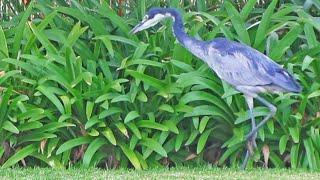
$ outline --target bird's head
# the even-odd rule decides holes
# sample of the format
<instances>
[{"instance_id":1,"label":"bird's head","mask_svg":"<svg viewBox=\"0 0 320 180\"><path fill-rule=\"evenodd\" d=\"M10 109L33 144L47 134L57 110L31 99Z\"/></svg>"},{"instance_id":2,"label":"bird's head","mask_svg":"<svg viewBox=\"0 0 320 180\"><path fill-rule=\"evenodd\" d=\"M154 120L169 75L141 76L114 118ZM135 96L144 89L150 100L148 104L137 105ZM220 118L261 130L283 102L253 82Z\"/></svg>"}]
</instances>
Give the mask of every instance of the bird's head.
<instances>
[{"instance_id":1,"label":"bird's head","mask_svg":"<svg viewBox=\"0 0 320 180\"><path fill-rule=\"evenodd\" d=\"M131 34L134 34L138 32L149 28L154 26L166 18L171 17L173 17L172 14L175 10L174 9L164 8L151 8L148 12L144 17L143 20L130 31Z\"/></svg>"}]
</instances>

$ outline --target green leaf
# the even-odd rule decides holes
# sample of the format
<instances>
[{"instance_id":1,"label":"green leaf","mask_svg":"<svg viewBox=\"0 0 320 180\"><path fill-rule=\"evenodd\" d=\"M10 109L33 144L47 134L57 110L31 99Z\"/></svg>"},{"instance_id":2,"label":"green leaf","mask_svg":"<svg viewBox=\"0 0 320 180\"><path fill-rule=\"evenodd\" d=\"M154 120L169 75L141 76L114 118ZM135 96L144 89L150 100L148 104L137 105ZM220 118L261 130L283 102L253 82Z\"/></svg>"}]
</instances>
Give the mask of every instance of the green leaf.
<instances>
[{"instance_id":1,"label":"green leaf","mask_svg":"<svg viewBox=\"0 0 320 180\"><path fill-rule=\"evenodd\" d=\"M226 10L231 18L231 21L236 32L237 32L239 40L244 43L248 45L250 45L250 38L245 26L245 24L242 19L240 14L239 13L236 9L230 2L226 1L225 4Z\"/></svg>"},{"instance_id":2,"label":"green leaf","mask_svg":"<svg viewBox=\"0 0 320 180\"><path fill-rule=\"evenodd\" d=\"M291 164L291 168L296 169L298 167L298 163L299 149L299 144L294 144L291 149L290 154Z\"/></svg>"},{"instance_id":3,"label":"green leaf","mask_svg":"<svg viewBox=\"0 0 320 180\"><path fill-rule=\"evenodd\" d=\"M123 144L118 145L120 146L123 152L135 168L135 169L140 170L141 170L141 166L139 161L134 151L130 149L127 145Z\"/></svg>"},{"instance_id":4,"label":"green leaf","mask_svg":"<svg viewBox=\"0 0 320 180\"><path fill-rule=\"evenodd\" d=\"M189 137L185 144L187 146L191 144L196 138L198 136L199 132L194 130L194 131L191 132Z\"/></svg>"},{"instance_id":5,"label":"green leaf","mask_svg":"<svg viewBox=\"0 0 320 180\"><path fill-rule=\"evenodd\" d=\"M314 148L311 138L306 138L308 139L303 140L304 146L306 150L307 160L308 158L308 164L310 169L314 170L318 169L317 163L316 162Z\"/></svg>"},{"instance_id":6,"label":"green leaf","mask_svg":"<svg viewBox=\"0 0 320 180\"><path fill-rule=\"evenodd\" d=\"M302 72L303 71L308 68L311 63L314 59L311 57L307 55L304 59L302 65L301 70L302 68Z\"/></svg>"},{"instance_id":7,"label":"green leaf","mask_svg":"<svg viewBox=\"0 0 320 180\"><path fill-rule=\"evenodd\" d=\"M135 124L131 122L127 123L126 126L128 126L135 136L137 136L138 139L141 139L142 137L142 136L139 130Z\"/></svg>"},{"instance_id":8,"label":"green leaf","mask_svg":"<svg viewBox=\"0 0 320 180\"><path fill-rule=\"evenodd\" d=\"M92 127L88 133L89 136L94 136L95 137L99 136L100 133L98 133L100 132L95 129L93 128Z\"/></svg>"},{"instance_id":9,"label":"green leaf","mask_svg":"<svg viewBox=\"0 0 320 180\"><path fill-rule=\"evenodd\" d=\"M65 168L61 162L55 157L48 157L42 154L36 153L32 153L30 156L34 157L44 162L49 166L56 169L63 169Z\"/></svg>"},{"instance_id":10,"label":"green leaf","mask_svg":"<svg viewBox=\"0 0 320 180\"><path fill-rule=\"evenodd\" d=\"M294 142L295 143L299 143L300 131L298 127L289 127L289 131L292 138Z\"/></svg>"},{"instance_id":11,"label":"green leaf","mask_svg":"<svg viewBox=\"0 0 320 180\"><path fill-rule=\"evenodd\" d=\"M142 168L143 169L147 169L148 167L148 165L146 161L140 153L136 151L136 155L139 161Z\"/></svg>"},{"instance_id":12,"label":"green leaf","mask_svg":"<svg viewBox=\"0 0 320 180\"><path fill-rule=\"evenodd\" d=\"M44 109L40 108L32 108L28 110L27 110L19 115L18 118L18 119L25 120L30 118L30 122L31 122L42 119L42 118L46 116L45 115L46 111Z\"/></svg>"},{"instance_id":13,"label":"green leaf","mask_svg":"<svg viewBox=\"0 0 320 180\"><path fill-rule=\"evenodd\" d=\"M108 37L109 36L100 36L93 39L99 39L103 42L109 53L111 57L114 57L114 52L111 41Z\"/></svg>"},{"instance_id":14,"label":"green leaf","mask_svg":"<svg viewBox=\"0 0 320 180\"><path fill-rule=\"evenodd\" d=\"M305 37L307 38L308 46L311 48L315 47L319 45L319 42L317 40L316 33L315 35L314 29L312 25L306 23L304 26Z\"/></svg>"},{"instance_id":15,"label":"green leaf","mask_svg":"<svg viewBox=\"0 0 320 180\"><path fill-rule=\"evenodd\" d=\"M193 111L193 107L188 105L183 104L179 104L174 107L176 112L184 112L184 113L188 112L192 112Z\"/></svg>"},{"instance_id":16,"label":"green leaf","mask_svg":"<svg viewBox=\"0 0 320 180\"><path fill-rule=\"evenodd\" d=\"M19 22L19 24L16 28L15 34L13 42L12 52L13 58L16 58L18 56L18 52L22 43L21 43L23 38L24 32L26 28L25 27L26 24L30 15L31 15L34 4L34 1L31 1L31 2L28 6L26 10L25 10L21 19Z\"/></svg>"},{"instance_id":17,"label":"green leaf","mask_svg":"<svg viewBox=\"0 0 320 180\"><path fill-rule=\"evenodd\" d=\"M136 60L127 61L126 65L127 67L135 65L143 65L152 66L160 68L163 68L165 64L164 64L160 62L150 60L142 59L134 59Z\"/></svg>"},{"instance_id":18,"label":"green leaf","mask_svg":"<svg viewBox=\"0 0 320 180\"><path fill-rule=\"evenodd\" d=\"M271 134L274 134L274 121L268 121L266 124Z\"/></svg>"},{"instance_id":19,"label":"green leaf","mask_svg":"<svg viewBox=\"0 0 320 180\"><path fill-rule=\"evenodd\" d=\"M277 155L279 154L277 154L272 151L270 153L269 159L270 157L271 162L273 163L276 168L284 168L284 161Z\"/></svg>"},{"instance_id":20,"label":"green leaf","mask_svg":"<svg viewBox=\"0 0 320 180\"><path fill-rule=\"evenodd\" d=\"M112 35L105 35L101 36L97 36L96 39L99 39L106 38L110 40L119 42L131 45L135 47L138 47L139 45L138 43L132 40L128 39L124 37ZM104 37L105 36L107 37Z\"/></svg>"},{"instance_id":21,"label":"green leaf","mask_svg":"<svg viewBox=\"0 0 320 180\"><path fill-rule=\"evenodd\" d=\"M314 91L308 95L308 99L320 96L320 90L315 90L317 91Z\"/></svg>"},{"instance_id":22,"label":"green leaf","mask_svg":"<svg viewBox=\"0 0 320 180\"><path fill-rule=\"evenodd\" d=\"M49 139L47 143L47 157L51 157L53 151L57 146L59 142L60 138L52 138L54 139Z\"/></svg>"},{"instance_id":23,"label":"green leaf","mask_svg":"<svg viewBox=\"0 0 320 180\"><path fill-rule=\"evenodd\" d=\"M148 128L155 129L163 131L167 131L169 130L168 127L167 127L164 125L154 122L150 120L141 120L139 121L135 124L139 127L144 128Z\"/></svg>"},{"instance_id":24,"label":"green leaf","mask_svg":"<svg viewBox=\"0 0 320 180\"><path fill-rule=\"evenodd\" d=\"M126 115L126 116L124 120L124 123L127 123L140 116L138 112L136 111L132 111L130 112Z\"/></svg>"},{"instance_id":25,"label":"green leaf","mask_svg":"<svg viewBox=\"0 0 320 180\"><path fill-rule=\"evenodd\" d=\"M134 53L132 59L135 60L141 58L143 54L146 50L148 46L148 44L146 44L142 42L142 43L139 44Z\"/></svg>"},{"instance_id":26,"label":"green leaf","mask_svg":"<svg viewBox=\"0 0 320 180\"><path fill-rule=\"evenodd\" d=\"M98 123L102 122L102 120L101 120L96 116L91 117L88 121L87 121L85 125L85 129L88 129Z\"/></svg>"},{"instance_id":27,"label":"green leaf","mask_svg":"<svg viewBox=\"0 0 320 180\"><path fill-rule=\"evenodd\" d=\"M95 140L91 142L86 151L84 154L83 159L83 164L85 167L89 167L90 163L91 162L94 155L105 143L106 145L106 143L105 139L101 138L96 138Z\"/></svg>"},{"instance_id":28,"label":"green leaf","mask_svg":"<svg viewBox=\"0 0 320 180\"><path fill-rule=\"evenodd\" d=\"M0 77L0 85L1 85L6 82L7 82L7 80L11 77L13 77L18 74L21 74L21 71L19 70L14 70L6 72L3 76ZM0 52L0 72L2 68L1 62L2 64L1 57L1 50Z\"/></svg>"},{"instance_id":29,"label":"green leaf","mask_svg":"<svg viewBox=\"0 0 320 180\"><path fill-rule=\"evenodd\" d=\"M103 15L103 16L108 18L112 23L116 27L117 27L124 33L128 34L130 30L129 26L128 25L127 21L125 21L125 19L120 17L116 12L116 11L111 8L112 7L108 5L107 2L104 2L103 4L98 7L100 7L99 12L99 14Z\"/></svg>"},{"instance_id":30,"label":"green leaf","mask_svg":"<svg viewBox=\"0 0 320 180\"><path fill-rule=\"evenodd\" d=\"M200 122L199 117L192 117L192 121L195 128L196 129L198 130L199 126L199 120Z\"/></svg>"},{"instance_id":31,"label":"green leaf","mask_svg":"<svg viewBox=\"0 0 320 180\"><path fill-rule=\"evenodd\" d=\"M98 97L97 98L95 101L95 103L100 103L105 101L109 99L110 99L110 94L106 93L108 94L103 94Z\"/></svg>"},{"instance_id":32,"label":"green leaf","mask_svg":"<svg viewBox=\"0 0 320 180\"><path fill-rule=\"evenodd\" d=\"M40 23L37 27L38 31L42 31L46 28L49 23L51 23L56 16L57 15L57 11L53 11L49 14L45 14L47 15L42 19ZM36 36L32 34L31 33L31 38L30 36L25 46L24 47L24 48L23 52L25 53L29 52L32 47L37 43L35 43L36 39Z\"/></svg>"},{"instance_id":33,"label":"green leaf","mask_svg":"<svg viewBox=\"0 0 320 180\"><path fill-rule=\"evenodd\" d=\"M226 150L220 158L219 161L219 165L223 164L226 160L227 158L231 156L231 155L237 151L239 151L240 147L241 149L242 144L237 144L233 146L232 146Z\"/></svg>"},{"instance_id":34,"label":"green leaf","mask_svg":"<svg viewBox=\"0 0 320 180\"><path fill-rule=\"evenodd\" d=\"M92 140L92 138L87 136L83 136L85 137L80 137L73 139L67 141L60 146L56 152L56 155L60 154L77 146L90 143Z\"/></svg>"},{"instance_id":35,"label":"green leaf","mask_svg":"<svg viewBox=\"0 0 320 180\"><path fill-rule=\"evenodd\" d=\"M129 96L127 95L119 95L115 97L111 100L111 103L122 102L131 102L131 100Z\"/></svg>"},{"instance_id":36,"label":"green leaf","mask_svg":"<svg viewBox=\"0 0 320 180\"><path fill-rule=\"evenodd\" d=\"M106 61L102 60L98 60L100 61L98 62L101 70L103 73L105 78L109 81L113 81L113 79L111 71Z\"/></svg>"},{"instance_id":37,"label":"green leaf","mask_svg":"<svg viewBox=\"0 0 320 180\"><path fill-rule=\"evenodd\" d=\"M58 51L55 47L49 40L45 34L37 29L37 28L34 24L30 23L29 24L29 25L34 34L46 50L51 53L56 54L58 53Z\"/></svg>"},{"instance_id":38,"label":"green leaf","mask_svg":"<svg viewBox=\"0 0 320 180\"><path fill-rule=\"evenodd\" d=\"M86 109L86 113L87 119L88 121L90 119L93 111L94 103L90 101L87 101Z\"/></svg>"},{"instance_id":39,"label":"green leaf","mask_svg":"<svg viewBox=\"0 0 320 180\"><path fill-rule=\"evenodd\" d=\"M207 124L210 119L210 117L206 116L204 116L201 120L199 126L199 132L202 133L204 131Z\"/></svg>"},{"instance_id":40,"label":"green leaf","mask_svg":"<svg viewBox=\"0 0 320 180\"><path fill-rule=\"evenodd\" d=\"M186 72L190 72L194 71L194 68L190 65L186 63L176 60L172 60L174 59L170 60L170 64L171 63L175 66L185 71Z\"/></svg>"},{"instance_id":41,"label":"green leaf","mask_svg":"<svg viewBox=\"0 0 320 180\"><path fill-rule=\"evenodd\" d=\"M199 154L204 148L208 138L210 134L213 129L209 129L207 130L202 134L201 135L198 142L197 147L197 154Z\"/></svg>"},{"instance_id":42,"label":"green leaf","mask_svg":"<svg viewBox=\"0 0 320 180\"><path fill-rule=\"evenodd\" d=\"M180 133L176 136L175 143L175 151L178 152L179 151L183 141L185 137L185 133Z\"/></svg>"},{"instance_id":43,"label":"green leaf","mask_svg":"<svg viewBox=\"0 0 320 180\"><path fill-rule=\"evenodd\" d=\"M212 80L208 79L204 77L201 77L201 74L198 74L194 72L189 72L191 73L186 73L179 75L177 82L181 87L187 87L195 85L199 85L203 86L203 87L213 91L215 93L221 96L222 96L223 92L223 89L218 87L222 86Z\"/></svg>"},{"instance_id":44,"label":"green leaf","mask_svg":"<svg viewBox=\"0 0 320 180\"><path fill-rule=\"evenodd\" d=\"M256 34L255 38L254 47L256 48L260 46L260 45L264 40L267 34L267 28L269 27L271 19L271 17L275 8L277 4L278 0L273 0L263 14L261 21Z\"/></svg>"},{"instance_id":45,"label":"green leaf","mask_svg":"<svg viewBox=\"0 0 320 180\"><path fill-rule=\"evenodd\" d=\"M111 144L116 145L117 144L116 139L112 131L109 127L108 127L104 128L104 129L101 133L108 139Z\"/></svg>"},{"instance_id":46,"label":"green leaf","mask_svg":"<svg viewBox=\"0 0 320 180\"><path fill-rule=\"evenodd\" d=\"M129 137L129 136L126 128L122 122L119 121L115 123L115 125L121 133L127 137L128 139Z\"/></svg>"},{"instance_id":47,"label":"green leaf","mask_svg":"<svg viewBox=\"0 0 320 180\"><path fill-rule=\"evenodd\" d=\"M281 155L285 152L287 143L289 138L288 135L284 135L280 138L279 145L279 150Z\"/></svg>"},{"instance_id":48,"label":"green leaf","mask_svg":"<svg viewBox=\"0 0 320 180\"><path fill-rule=\"evenodd\" d=\"M246 20L252 11L252 10L254 7L257 1L258 0L248 0L245 5L242 9L242 11L240 13L243 20Z\"/></svg>"},{"instance_id":49,"label":"green leaf","mask_svg":"<svg viewBox=\"0 0 320 180\"><path fill-rule=\"evenodd\" d=\"M38 90L50 100L57 108L61 114L64 114L64 108L62 104L51 89L42 85L41 85L37 87L37 91Z\"/></svg>"},{"instance_id":50,"label":"green leaf","mask_svg":"<svg viewBox=\"0 0 320 180\"><path fill-rule=\"evenodd\" d=\"M166 83L162 82L162 81L155 78L141 73L136 71L130 70L126 70L126 74L127 73L137 79L140 80L149 85L156 88L156 89L161 90L165 88L166 87Z\"/></svg>"},{"instance_id":51,"label":"green leaf","mask_svg":"<svg viewBox=\"0 0 320 180\"><path fill-rule=\"evenodd\" d=\"M291 28L291 29L275 46L271 49L270 56L272 59L280 59L281 57L295 40L296 40L303 30L300 25L296 25Z\"/></svg>"},{"instance_id":52,"label":"green leaf","mask_svg":"<svg viewBox=\"0 0 320 180\"><path fill-rule=\"evenodd\" d=\"M190 117L199 116L203 116L207 115L207 116L211 115L212 116L216 116L221 117L229 123L232 124L230 121L232 120L225 116L226 115L221 112L221 110L214 106L202 105L194 108L193 111L185 114L184 117Z\"/></svg>"},{"instance_id":53,"label":"green leaf","mask_svg":"<svg viewBox=\"0 0 320 180\"><path fill-rule=\"evenodd\" d=\"M92 85L92 79L93 75L89 72L83 72L82 75L84 81L90 86Z\"/></svg>"},{"instance_id":54,"label":"green leaf","mask_svg":"<svg viewBox=\"0 0 320 180\"><path fill-rule=\"evenodd\" d=\"M216 26L220 27L221 31L224 35L225 37L229 39L233 39L233 35L234 36L226 26L224 25L225 23L224 21L220 21L219 19L208 13L202 12L198 12L200 13L195 13L196 15L200 14L204 16L209 20L215 24Z\"/></svg>"},{"instance_id":55,"label":"green leaf","mask_svg":"<svg viewBox=\"0 0 320 180\"><path fill-rule=\"evenodd\" d=\"M16 126L9 121L5 121L3 124L3 127L2 128L10 132L17 134L19 134L19 131Z\"/></svg>"},{"instance_id":56,"label":"green leaf","mask_svg":"<svg viewBox=\"0 0 320 180\"><path fill-rule=\"evenodd\" d=\"M0 26L0 60L4 58L8 58L9 56L7 44L7 42L4 32L2 28L2 26ZM1 69L1 65L0 67Z\"/></svg>"},{"instance_id":57,"label":"green leaf","mask_svg":"<svg viewBox=\"0 0 320 180\"><path fill-rule=\"evenodd\" d=\"M5 151L3 146L0 146L0 157L1 159Z\"/></svg>"},{"instance_id":58,"label":"green leaf","mask_svg":"<svg viewBox=\"0 0 320 180\"><path fill-rule=\"evenodd\" d=\"M89 28L87 27L81 28L81 26L80 21L74 25L69 34L67 38L67 41L66 42L69 47L72 47L83 33Z\"/></svg>"},{"instance_id":59,"label":"green leaf","mask_svg":"<svg viewBox=\"0 0 320 180\"><path fill-rule=\"evenodd\" d=\"M35 142L40 141L46 139L56 138L57 136L57 135L50 133L43 133L33 132L28 134L27 134L23 136L20 136L18 139L19 143L29 142L33 142L33 141Z\"/></svg>"},{"instance_id":60,"label":"green leaf","mask_svg":"<svg viewBox=\"0 0 320 180\"><path fill-rule=\"evenodd\" d=\"M52 123L48 123L46 124L42 127L36 130L35 132L40 133L44 132L48 132L55 131L55 130L63 127L67 127L76 126L76 125L66 122L50 122Z\"/></svg>"},{"instance_id":61,"label":"green leaf","mask_svg":"<svg viewBox=\"0 0 320 180\"><path fill-rule=\"evenodd\" d=\"M112 107L107 110L102 111L99 115L99 119L102 119L108 116L109 116L122 112L122 110L120 108L116 107Z\"/></svg>"},{"instance_id":62,"label":"green leaf","mask_svg":"<svg viewBox=\"0 0 320 180\"><path fill-rule=\"evenodd\" d=\"M33 144L31 144L23 148L17 152L6 161L2 166L2 168L7 168L14 165L19 161L23 159L28 156L30 156L33 152L37 151L38 148Z\"/></svg>"},{"instance_id":63,"label":"green leaf","mask_svg":"<svg viewBox=\"0 0 320 180\"><path fill-rule=\"evenodd\" d=\"M173 107L167 104L162 104L161 106L160 104L159 110L168 111L166 112L174 113L174 109L172 108Z\"/></svg>"},{"instance_id":64,"label":"green leaf","mask_svg":"<svg viewBox=\"0 0 320 180\"><path fill-rule=\"evenodd\" d=\"M167 120L163 122L164 125L169 128L170 131L176 134L179 134L179 130L176 125L172 120Z\"/></svg>"},{"instance_id":65,"label":"green leaf","mask_svg":"<svg viewBox=\"0 0 320 180\"><path fill-rule=\"evenodd\" d=\"M159 154L164 157L167 157L167 153L165 149L156 141L150 138L144 138L140 140L139 144L140 144L147 147L151 149Z\"/></svg>"},{"instance_id":66,"label":"green leaf","mask_svg":"<svg viewBox=\"0 0 320 180\"><path fill-rule=\"evenodd\" d=\"M105 26L102 21L99 17L88 14L81 11L77 8L73 8L60 6L54 9L58 10L57 11L70 16L74 17L80 21L86 22L88 23L95 34L96 36L101 35L106 33L106 29Z\"/></svg>"},{"instance_id":67,"label":"green leaf","mask_svg":"<svg viewBox=\"0 0 320 180\"><path fill-rule=\"evenodd\" d=\"M7 119L7 112L9 100L12 92L12 87L9 87L4 93L0 102L0 127L2 128L6 119Z\"/></svg>"},{"instance_id":68,"label":"green leaf","mask_svg":"<svg viewBox=\"0 0 320 180\"><path fill-rule=\"evenodd\" d=\"M144 92L140 91L137 97L138 100L142 102L147 102L148 100L148 98Z\"/></svg>"}]
</instances>

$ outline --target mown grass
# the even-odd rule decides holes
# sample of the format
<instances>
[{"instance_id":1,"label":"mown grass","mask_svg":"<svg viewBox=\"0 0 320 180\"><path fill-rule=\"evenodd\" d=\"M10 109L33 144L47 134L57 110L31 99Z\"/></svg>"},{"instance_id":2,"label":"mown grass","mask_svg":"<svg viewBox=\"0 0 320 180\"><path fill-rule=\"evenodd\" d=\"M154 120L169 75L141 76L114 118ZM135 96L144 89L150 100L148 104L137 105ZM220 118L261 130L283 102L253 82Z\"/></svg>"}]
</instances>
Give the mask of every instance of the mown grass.
<instances>
[{"instance_id":1,"label":"mown grass","mask_svg":"<svg viewBox=\"0 0 320 180\"><path fill-rule=\"evenodd\" d=\"M76 169L62 170L42 168L22 168L4 169L0 169L0 179L296 179L320 179L320 173L315 171L308 171L301 169L290 170L288 169L251 169L244 171L236 169L224 169L207 167L195 168L188 168L184 168L158 169L154 169L141 171L120 169L120 170L85 169Z\"/></svg>"}]
</instances>

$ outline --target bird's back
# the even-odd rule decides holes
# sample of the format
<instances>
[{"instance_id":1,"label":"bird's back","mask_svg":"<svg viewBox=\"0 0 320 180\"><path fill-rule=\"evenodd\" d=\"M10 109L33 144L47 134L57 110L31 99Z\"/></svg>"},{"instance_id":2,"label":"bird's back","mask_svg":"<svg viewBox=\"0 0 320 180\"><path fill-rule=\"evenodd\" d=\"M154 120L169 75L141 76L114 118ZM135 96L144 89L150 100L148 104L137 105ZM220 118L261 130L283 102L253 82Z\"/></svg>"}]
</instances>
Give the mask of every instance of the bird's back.
<instances>
[{"instance_id":1,"label":"bird's back","mask_svg":"<svg viewBox=\"0 0 320 180\"><path fill-rule=\"evenodd\" d=\"M239 86L262 87L274 87L280 89L284 91L296 92L300 92L301 88L300 86L290 73L289 73L279 65L263 54L256 50L246 45L236 42L228 40L224 38L217 38L209 43L208 53L210 57L206 61L212 69L216 72L219 77L235 87Z\"/></svg>"}]
</instances>

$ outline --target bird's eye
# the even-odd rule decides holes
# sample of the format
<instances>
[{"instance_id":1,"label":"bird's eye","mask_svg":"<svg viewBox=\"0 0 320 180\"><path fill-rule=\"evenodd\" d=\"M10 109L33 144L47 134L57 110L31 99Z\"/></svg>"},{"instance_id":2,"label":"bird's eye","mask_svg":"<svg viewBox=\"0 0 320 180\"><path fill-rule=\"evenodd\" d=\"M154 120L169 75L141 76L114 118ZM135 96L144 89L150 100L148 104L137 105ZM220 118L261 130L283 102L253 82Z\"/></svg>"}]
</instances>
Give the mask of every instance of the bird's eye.
<instances>
[{"instance_id":1,"label":"bird's eye","mask_svg":"<svg viewBox=\"0 0 320 180\"><path fill-rule=\"evenodd\" d=\"M147 20L149 18L148 15L146 15L143 17L143 21Z\"/></svg>"}]
</instances>

